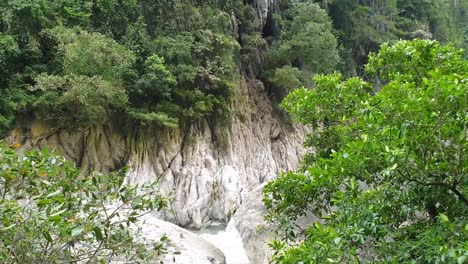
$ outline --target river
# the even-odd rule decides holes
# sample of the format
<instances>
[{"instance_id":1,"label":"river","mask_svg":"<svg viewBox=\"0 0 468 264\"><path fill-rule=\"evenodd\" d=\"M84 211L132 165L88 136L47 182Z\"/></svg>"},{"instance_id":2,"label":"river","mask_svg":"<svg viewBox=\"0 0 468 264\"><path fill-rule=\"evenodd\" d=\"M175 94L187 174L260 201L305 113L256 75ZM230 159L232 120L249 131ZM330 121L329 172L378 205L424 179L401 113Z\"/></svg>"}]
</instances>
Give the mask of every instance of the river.
<instances>
[{"instance_id":1,"label":"river","mask_svg":"<svg viewBox=\"0 0 468 264\"><path fill-rule=\"evenodd\" d=\"M225 255L227 264L248 264L250 263L247 257L244 249L240 235L237 231L233 226L228 226L225 224L219 223L215 223L202 230L195 231L193 232L197 234L211 243L222 251Z\"/></svg>"}]
</instances>

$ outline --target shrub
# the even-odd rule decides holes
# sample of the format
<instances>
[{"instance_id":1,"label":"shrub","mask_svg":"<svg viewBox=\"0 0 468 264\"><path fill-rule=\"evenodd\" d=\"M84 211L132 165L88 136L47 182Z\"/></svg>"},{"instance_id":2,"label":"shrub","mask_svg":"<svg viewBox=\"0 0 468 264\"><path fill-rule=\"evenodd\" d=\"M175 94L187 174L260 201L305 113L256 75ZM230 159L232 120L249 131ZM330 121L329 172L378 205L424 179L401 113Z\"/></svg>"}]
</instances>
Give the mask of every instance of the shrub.
<instances>
[{"instance_id":1,"label":"shrub","mask_svg":"<svg viewBox=\"0 0 468 264\"><path fill-rule=\"evenodd\" d=\"M17 152L13 149L19 145L7 146L0 141L0 263L72 263L81 262L92 263L109 260L114 256L124 257L132 262L151 259L164 252L165 237L154 245L138 242L134 225L143 215L153 210L159 210L167 207L167 200L158 193L156 183L139 186L130 186L123 184L126 169L108 174L93 173L86 177L80 176L80 171L62 157L52 154L46 150Z\"/></svg>"}]
</instances>

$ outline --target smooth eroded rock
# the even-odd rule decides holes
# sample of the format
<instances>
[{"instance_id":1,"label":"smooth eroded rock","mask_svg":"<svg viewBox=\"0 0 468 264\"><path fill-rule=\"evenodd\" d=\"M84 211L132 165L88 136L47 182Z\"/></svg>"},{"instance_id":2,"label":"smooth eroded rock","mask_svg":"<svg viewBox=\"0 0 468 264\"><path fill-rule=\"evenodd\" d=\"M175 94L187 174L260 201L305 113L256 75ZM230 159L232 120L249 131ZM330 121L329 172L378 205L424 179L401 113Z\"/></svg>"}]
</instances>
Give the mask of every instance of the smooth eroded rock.
<instances>
[{"instance_id":1,"label":"smooth eroded rock","mask_svg":"<svg viewBox=\"0 0 468 264\"><path fill-rule=\"evenodd\" d=\"M183 227L200 228L212 221L219 221L227 223L249 192L261 184L276 177L280 171L296 169L305 150L302 146L307 130L300 126L291 124L282 119L274 109L263 84L257 80L247 80L241 79L236 89L231 108L231 120L206 120L195 122L190 127L175 129L163 128L155 126L145 126L117 119L107 124L86 129L70 131L62 129L57 130L40 121L19 125L7 139L7 143L20 143L25 149L49 147L73 161L81 168L83 175L93 171L108 172L128 165L127 183L132 184L158 180L160 184L161 192L171 200L171 209L162 213L160 217Z\"/></svg>"},{"instance_id":2,"label":"smooth eroded rock","mask_svg":"<svg viewBox=\"0 0 468 264\"><path fill-rule=\"evenodd\" d=\"M140 239L144 240L148 242L157 241L165 234L170 240L167 249L169 251L154 263L158 263L161 261L166 264L174 263L175 264L224 264L226 263L224 254L212 244L206 240L190 231L177 226L173 224L150 215L146 215L140 222L141 234ZM116 264L119 262L113 262Z\"/></svg>"}]
</instances>

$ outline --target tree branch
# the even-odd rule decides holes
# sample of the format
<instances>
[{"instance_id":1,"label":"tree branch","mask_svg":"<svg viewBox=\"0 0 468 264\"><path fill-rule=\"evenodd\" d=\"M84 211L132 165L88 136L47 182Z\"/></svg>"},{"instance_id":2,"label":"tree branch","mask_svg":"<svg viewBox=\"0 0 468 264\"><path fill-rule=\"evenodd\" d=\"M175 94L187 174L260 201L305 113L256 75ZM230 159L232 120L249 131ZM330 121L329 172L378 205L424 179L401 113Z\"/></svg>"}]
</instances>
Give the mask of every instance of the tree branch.
<instances>
[{"instance_id":1,"label":"tree branch","mask_svg":"<svg viewBox=\"0 0 468 264\"><path fill-rule=\"evenodd\" d=\"M456 183L452 185L449 184L444 182L423 182L419 180L411 178L409 175L409 173L405 167L403 166L406 170L407 175L405 175L399 170L397 170L398 173L406 179L412 182L415 182L422 185L427 186L437 186L445 188L451 191L467 206L468 206L468 200L456 187Z\"/></svg>"}]
</instances>

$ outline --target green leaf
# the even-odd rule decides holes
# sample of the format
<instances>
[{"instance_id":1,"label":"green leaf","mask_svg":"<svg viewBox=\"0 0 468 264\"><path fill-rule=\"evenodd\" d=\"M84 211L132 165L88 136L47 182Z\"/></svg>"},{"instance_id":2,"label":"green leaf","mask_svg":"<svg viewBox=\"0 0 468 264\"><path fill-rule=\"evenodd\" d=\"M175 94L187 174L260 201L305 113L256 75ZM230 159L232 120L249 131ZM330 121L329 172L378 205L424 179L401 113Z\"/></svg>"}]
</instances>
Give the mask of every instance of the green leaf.
<instances>
[{"instance_id":1,"label":"green leaf","mask_svg":"<svg viewBox=\"0 0 468 264\"><path fill-rule=\"evenodd\" d=\"M71 232L71 236L77 236L81 234L83 232L84 228L85 227L79 226L74 228L73 228Z\"/></svg>"},{"instance_id":2,"label":"green leaf","mask_svg":"<svg viewBox=\"0 0 468 264\"><path fill-rule=\"evenodd\" d=\"M466 262L465 261L467 257L465 254L464 256L460 256L457 260L457 262L458 264L462 264Z\"/></svg>"},{"instance_id":3,"label":"green leaf","mask_svg":"<svg viewBox=\"0 0 468 264\"><path fill-rule=\"evenodd\" d=\"M47 205L52 203L52 200L50 199L42 199L38 201L37 204L40 205Z\"/></svg>"},{"instance_id":4,"label":"green leaf","mask_svg":"<svg viewBox=\"0 0 468 264\"><path fill-rule=\"evenodd\" d=\"M59 215L52 215L54 216L50 216L48 219L49 222L60 222L62 221L62 217Z\"/></svg>"},{"instance_id":5,"label":"green leaf","mask_svg":"<svg viewBox=\"0 0 468 264\"><path fill-rule=\"evenodd\" d=\"M50 215L50 217L58 216L59 215L65 212L66 211L68 210L66 209L64 209L62 210Z\"/></svg>"},{"instance_id":6,"label":"green leaf","mask_svg":"<svg viewBox=\"0 0 468 264\"><path fill-rule=\"evenodd\" d=\"M367 142L368 140L368 135L364 134L362 135L361 135L363 142Z\"/></svg>"},{"instance_id":7,"label":"green leaf","mask_svg":"<svg viewBox=\"0 0 468 264\"><path fill-rule=\"evenodd\" d=\"M5 231L8 230L14 227L15 225L16 227L16 224L12 224L12 225L6 227L1 230Z\"/></svg>"},{"instance_id":8,"label":"green leaf","mask_svg":"<svg viewBox=\"0 0 468 264\"><path fill-rule=\"evenodd\" d=\"M447 215L443 214L439 214L440 219L441 221L447 223L445 222L449 222L449 219Z\"/></svg>"},{"instance_id":9,"label":"green leaf","mask_svg":"<svg viewBox=\"0 0 468 264\"><path fill-rule=\"evenodd\" d=\"M42 180L41 182L48 186L52 186L53 184L50 182L46 180Z\"/></svg>"},{"instance_id":10,"label":"green leaf","mask_svg":"<svg viewBox=\"0 0 468 264\"><path fill-rule=\"evenodd\" d=\"M56 191L51 193L46 196L48 198L55 196L61 193L63 191L59 189L60 190L56 190Z\"/></svg>"},{"instance_id":11,"label":"green leaf","mask_svg":"<svg viewBox=\"0 0 468 264\"><path fill-rule=\"evenodd\" d=\"M50 236L49 232L45 231L42 232L42 233L45 239L50 243L54 242L53 241L52 237Z\"/></svg>"},{"instance_id":12,"label":"green leaf","mask_svg":"<svg viewBox=\"0 0 468 264\"><path fill-rule=\"evenodd\" d=\"M342 238L340 237L336 237L338 238L334 238L334 240L333 240L336 245L339 245L340 241L341 243Z\"/></svg>"},{"instance_id":13,"label":"green leaf","mask_svg":"<svg viewBox=\"0 0 468 264\"><path fill-rule=\"evenodd\" d=\"M94 233L96 238L98 241L102 241L103 237L102 231L101 228L100 228L97 226L95 226L93 230Z\"/></svg>"}]
</instances>

